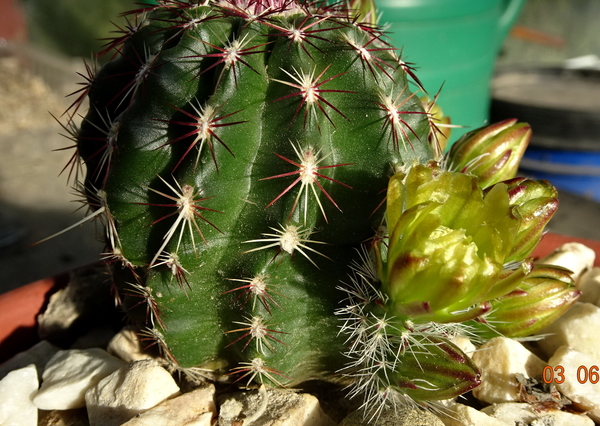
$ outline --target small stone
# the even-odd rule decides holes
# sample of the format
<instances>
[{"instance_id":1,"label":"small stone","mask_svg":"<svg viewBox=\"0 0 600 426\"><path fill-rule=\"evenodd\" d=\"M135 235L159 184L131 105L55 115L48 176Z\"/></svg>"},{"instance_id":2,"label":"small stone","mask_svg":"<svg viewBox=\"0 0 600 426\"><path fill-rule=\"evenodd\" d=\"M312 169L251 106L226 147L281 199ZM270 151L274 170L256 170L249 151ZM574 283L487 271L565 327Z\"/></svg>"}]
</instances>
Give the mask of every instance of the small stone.
<instances>
[{"instance_id":1,"label":"small stone","mask_svg":"<svg viewBox=\"0 0 600 426\"><path fill-rule=\"evenodd\" d=\"M472 359L482 372L481 385L473 390L473 395L478 399L487 403L513 402L519 400L519 389L516 375L521 374L526 377L531 378L541 377L546 363L536 356L517 341L503 337L496 337L480 347L473 355Z\"/></svg>"},{"instance_id":2,"label":"small stone","mask_svg":"<svg viewBox=\"0 0 600 426\"><path fill-rule=\"evenodd\" d=\"M452 343L453 343L459 347L466 355L470 356L474 355L473 354L477 349L475 345L474 345L468 337L464 336L455 336L455 337L451 339Z\"/></svg>"},{"instance_id":3,"label":"small stone","mask_svg":"<svg viewBox=\"0 0 600 426\"><path fill-rule=\"evenodd\" d=\"M538 263L555 265L564 267L572 271L574 280L577 282L582 273L593 268L595 257L595 251L580 243L573 242L562 245L549 255L542 259L540 259Z\"/></svg>"},{"instance_id":4,"label":"small stone","mask_svg":"<svg viewBox=\"0 0 600 426\"><path fill-rule=\"evenodd\" d=\"M484 412L463 404L457 403L451 403L438 415L443 422L445 426L507 426L510 424L490 416ZM511 426L515 423L510 423Z\"/></svg>"},{"instance_id":5,"label":"small stone","mask_svg":"<svg viewBox=\"0 0 600 426\"><path fill-rule=\"evenodd\" d=\"M403 406L396 406L398 407L385 409L376 417L372 418L365 416L365 412L361 410L355 411L342 420L339 426L444 426L442 420L430 412L422 409Z\"/></svg>"},{"instance_id":6,"label":"small stone","mask_svg":"<svg viewBox=\"0 0 600 426\"><path fill-rule=\"evenodd\" d=\"M59 350L59 348L45 340L42 340L27 350L19 353L14 356L0 365L0 380L10 372L27 366L33 363L36 367L38 376L40 378L47 363Z\"/></svg>"},{"instance_id":7,"label":"small stone","mask_svg":"<svg viewBox=\"0 0 600 426\"><path fill-rule=\"evenodd\" d=\"M600 328L600 307L594 305L590 303L584 303L576 302L570 309L554 322L540 331L539 335L546 335L548 336L538 341L538 345L548 357L551 357L558 348L562 346L567 346L577 351L587 354L600 362L600 339L598 339L598 331Z\"/></svg>"},{"instance_id":8,"label":"small stone","mask_svg":"<svg viewBox=\"0 0 600 426\"><path fill-rule=\"evenodd\" d=\"M94 386L101 380L125 364L124 362L111 356L102 349L93 348L84 350L66 350L57 352L47 364L42 377L42 385L33 402L39 409L48 410L58 409L63 410L85 407L85 391Z\"/></svg>"},{"instance_id":9,"label":"small stone","mask_svg":"<svg viewBox=\"0 0 600 426\"><path fill-rule=\"evenodd\" d=\"M527 403L502 403L493 405L483 408L481 411L503 422L503 424L512 425L549 426L593 426L594 422L588 416L561 411L556 409L540 407Z\"/></svg>"},{"instance_id":10,"label":"small stone","mask_svg":"<svg viewBox=\"0 0 600 426\"><path fill-rule=\"evenodd\" d=\"M600 424L600 407L592 410L590 410L585 413L586 415L587 416L595 422L595 424Z\"/></svg>"},{"instance_id":11,"label":"small stone","mask_svg":"<svg viewBox=\"0 0 600 426\"><path fill-rule=\"evenodd\" d=\"M596 305L596 306L600 306L600 267L595 267L590 270L584 273L576 284L577 288L583 292L578 300L578 301L582 303L592 303Z\"/></svg>"},{"instance_id":12,"label":"small stone","mask_svg":"<svg viewBox=\"0 0 600 426\"><path fill-rule=\"evenodd\" d=\"M256 426L335 426L334 422L323 412L316 397L309 394L299 394L289 390L275 389L266 390L263 385L258 392L242 392L224 396L220 405L219 426L234 426L241 423Z\"/></svg>"},{"instance_id":13,"label":"small stone","mask_svg":"<svg viewBox=\"0 0 600 426\"><path fill-rule=\"evenodd\" d=\"M482 412L491 417L510 425L521 424L528 424L538 418L539 418L539 415L535 413L533 406L527 403L519 402L508 402L504 403L495 403L482 409L481 412Z\"/></svg>"},{"instance_id":14,"label":"small stone","mask_svg":"<svg viewBox=\"0 0 600 426\"><path fill-rule=\"evenodd\" d=\"M178 394L180 389L170 374L154 360L142 360L125 365L100 381L97 385L86 392L85 397L90 426L119 426L139 414Z\"/></svg>"},{"instance_id":15,"label":"small stone","mask_svg":"<svg viewBox=\"0 0 600 426\"><path fill-rule=\"evenodd\" d=\"M600 371L598 367L600 363L598 360L585 354L572 349L566 346L561 346L554 354L547 363L553 370L553 382L558 390L564 395L571 400L576 407L582 410L588 410L600 407Z\"/></svg>"},{"instance_id":16,"label":"small stone","mask_svg":"<svg viewBox=\"0 0 600 426\"><path fill-rule=\"evenodd\" d=\"M165 401L124 423L123 426L212 426L217 412L214 399L215 393L215 386L211 384L205 387L198 388L190 392Z\"/></svg>"},{"instance_id":17,"label":"small stone","mask_svg":"<svg viewBox=\"0 0 600 426\"><path fill-rule=\"evenodd\" d=\"M47 339L68 348L78 336L81 330L90 330L96 327L118 322L121 315L115 307L114 301L111 296L110 287L110 280L106 280L104 267L93 266L88 268L79 268L70 272L67 286L61 289L50 296L47 308L38 317L38 333L42 339Z\"/></svg>"},{"instance_id":18,"label":"small stone","mask_svg":"<svg viewBox=\"0 0 600 426\"><path fill-rule=\"evenodd\" d=\"M582 414L578 414L557 410L549 410L546 414L531 422L530 426L594 426L594 421L589 417Z\"/></svg>"},{"instance_id":19,"label":"small stone","mask_svg":"<svg viewBox=\"0 0 600 426\"><path fill-rule=\"evenodd\" d=\"M32 364L28 366L8 373L0 382L0 425L13 426L37 426L38 418L38 411L36 406L32 403L32 398L37 391L39 384L36 366Z\"/></svg>"},{"instance_id":20,"label":"small stone","mask_svg":"<svg viewBox=\"0 0 600 426\"><path fill-rule=\"evenodd\" d=\"M129 327L125 327L115 335L109 343L107 349L109 353L122 359L128 362L138 361L144 359L152 359L151 355L145 352L143 347L135 331Z\"/></svg>"}]
</instances>

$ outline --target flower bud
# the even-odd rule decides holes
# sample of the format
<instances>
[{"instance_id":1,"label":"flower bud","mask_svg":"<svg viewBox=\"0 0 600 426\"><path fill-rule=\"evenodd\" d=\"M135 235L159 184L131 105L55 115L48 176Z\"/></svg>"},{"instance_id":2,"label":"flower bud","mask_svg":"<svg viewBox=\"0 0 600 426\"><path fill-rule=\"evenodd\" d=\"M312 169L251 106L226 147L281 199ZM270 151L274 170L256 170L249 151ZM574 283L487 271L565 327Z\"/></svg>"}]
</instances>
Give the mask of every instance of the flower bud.
<instances>
[{"instance_id":1,"label":"flower bud","mask_svg":"<svg viewBox=\"0 0 600 426\"><path fill-rule=\"evenodd\" d=\"M523 337L536 333L551 323L571 307L580 296L581 292L575 288L569 270L553 265L536 265L532 271L520 284L515 290L501 297L491 301L492 309L489 313L469 323L474 327L479 337L489 339L500 335L508 337Z\"/></svg>"},{"instance_id":2,"label":"flower bud","mask_svg":"<svg viewBox=\"0 0 600 426\"><path fill-rule=\"evenodd\" d=\"M518 231L516 235L513 249L506 260L507 262L520 261L530 255L541 239L544 229L558 208L557 190L547 180L531 180L523 178L516 178L505 182L509 191L510 203L515 208L514 212L520 219L521 223Z\"/></svg>"},{"instance_id":3,"label":"flower bud","mask_svg":"<svg viewBox=\"0 0 600 426\"><path fill-rule=\"evenodd\" d=\"M471 359L456 346L445 338L431 336L423 342L423 347L418 356L408 351L399 355L395 361L396 368L392 371L386 373L385 380L392 382L395 387L415 401L427 401L448 399L467 392L481 384L481 372Z\"/></svg>"},{"instance_id":4,"label":"flower bud","mask_svg":"<svg viewBox=\"0 0 600 426\"><path fill-rule=\"evenodd\" d=\"M519 163L529 143L531 136L531 130L529 125L525 123L517 123L517 119L509 119L498 123L469 132L454 143L448 154L447 160L451 170L474 174L481 179L480 185L485 188L498 182L513 178L518 170Z\"/></svg>"},{"instance_id":5,"label":"flower bud","mask_svg":"<svg viewBox=\"0 0 600 426\"><path fill-rule=\"evenodd\" d=\"M351 12L353 12L360 23L376 26L378 17L376 8L374 0L350 0L349 3L349 8Z\"/></svg>"}]
</instances>

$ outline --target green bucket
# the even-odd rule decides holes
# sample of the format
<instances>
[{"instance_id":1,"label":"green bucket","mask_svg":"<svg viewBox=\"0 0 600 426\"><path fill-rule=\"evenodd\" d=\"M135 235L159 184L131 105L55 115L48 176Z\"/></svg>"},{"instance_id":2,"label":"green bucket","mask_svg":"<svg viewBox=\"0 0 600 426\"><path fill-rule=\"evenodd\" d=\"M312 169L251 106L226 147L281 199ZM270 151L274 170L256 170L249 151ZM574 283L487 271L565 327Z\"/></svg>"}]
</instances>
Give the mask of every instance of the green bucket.
<instances>
[{"instance_id":1,"label":"green bucket","mask_svg":"<svg viewBox=\"0 0 600 426\"><path fill-rule=\"evenodd\" d=\"M453 129L451 141L455 141L460 135L488 123L491 91L490 86L495 60L505 37L521 11L526 0L374 0L380 17L379 21L386 29L395 46L402 50L402 60L416 65L418 77L431 98L443 86L438 102L445 114L451 117L452 123L466 127Z\"/></svg>"}]
</instances>

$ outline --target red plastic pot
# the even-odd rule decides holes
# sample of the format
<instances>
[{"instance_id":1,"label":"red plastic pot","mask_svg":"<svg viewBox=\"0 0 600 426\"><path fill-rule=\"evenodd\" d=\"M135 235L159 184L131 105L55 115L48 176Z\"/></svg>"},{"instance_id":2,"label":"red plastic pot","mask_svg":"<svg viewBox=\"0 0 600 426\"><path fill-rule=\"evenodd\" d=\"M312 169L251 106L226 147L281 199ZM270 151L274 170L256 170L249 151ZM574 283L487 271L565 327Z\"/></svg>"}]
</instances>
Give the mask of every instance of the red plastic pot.
<instances>
[{"instance_id":1,"label":"red plastic pot","mask_svg":"<svg viewBox=\"0 0 600 426\"><path fill-rule=\"evenodd\" d=\"M0 362L8 359L15 354L30 347L38 341L36 317L45 306L51 294L65 286L68 280L68 274L63 274L56 277L40 280L0 295ZM600 266L600 241L596 241L550 233L547 233L544 237L534 253L534 257L542 257L548 255L555 249L565 243L572 242L578 242L586 245L596 252L595 266Z\"/></svg>"}]
</instances>

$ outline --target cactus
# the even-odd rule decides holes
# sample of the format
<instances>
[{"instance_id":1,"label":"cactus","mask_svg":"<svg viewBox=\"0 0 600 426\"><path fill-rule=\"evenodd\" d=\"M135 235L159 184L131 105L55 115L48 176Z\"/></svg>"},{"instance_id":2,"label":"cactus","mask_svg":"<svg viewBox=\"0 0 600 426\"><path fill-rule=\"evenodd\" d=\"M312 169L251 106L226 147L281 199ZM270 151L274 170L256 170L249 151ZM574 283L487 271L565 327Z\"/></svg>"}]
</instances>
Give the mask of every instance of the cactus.
<instances>
[{"instance_id":1,"label":"cactus","mask_svg":"<svg viewBox=\"0 0 600 426\"><path fill-rule=\"evenodd\" d=\"M338 336L338 322L333 314L340 297L336 288L361 241L368 239L381 220L382 212L377 210L394 165L431 158L428 117L420 101L407 87L408 69L376 28L358 21L342 8L284 1L265 6L258 2L193 2L167 1L145 10L130 32L111 43L117 57L89 79L87 90L91 104L77 135L78 154L86 165L85 192L90 204L100 208L108 231L107 257L118 261L130 275L119 273L121 295L129 295L129 307L141 303L148 307L147 334L156 340L165 353L182 368L213 369L223 366L223 372L240 372L239 376L279 383L302 380L325 372L332 373L340 366L344 339Z\"/></svg>"},{"instance_id":2,"label":"cactus","mask_svg":"<svg viewBox=\"0 0 600 426\"><path fill-rule=\"evenodd\" d=\"M517 263L526 259L557 204L530 192L538 187L514 181L511 186L493 181L494 171L487 170L484 182L473 174L443 169L457 165L486 140L486 129L467 140L462 158L441 159L433 102L423 102L409 90L408 80L420 85L409 65L399 58L368 12L365 21L350 8L289 0L164 1L132 12L127 26L101 52L115 56L97 72L91 67L69 110L67 129L77 148L70 165L79 182L82 163L87 167L79 189L93 212L87 218L99 218L105 227L106 251L102 257L111 265L116 297L149 345L156 344L172 367L194 377L289 386L314 377L351 383L366 400L417 402L448 398L467 391L479 383L479 370L449 338L468 329L453 323L484 322L491 300L513 292L530 269L507 278L503 265L514 245L525 246L509 260ZM419 270L419 265L395 260L417 247L445 263L457 256L485 257L467 272L471 282L461 298L442 295L444 284L456 282L456 271L445 268ZM441 198L461 201L468 231L431 231L449 215L456 215L457 202L444 204ZM550 206L541 220L529 218L533 231L522 230L517 210L526 203ZM499 227L487 237L477 230L476 221L481 219ZM91 105L78 128L73 119L87 97ZM427 242L427 229L440 238L437 248ZM423 279L421 287L409 289L413 279ZM457 245L444 256L446 243ZM502 179L510 178L511 171L502 170Z\"/></svg>"}]
</instances>

